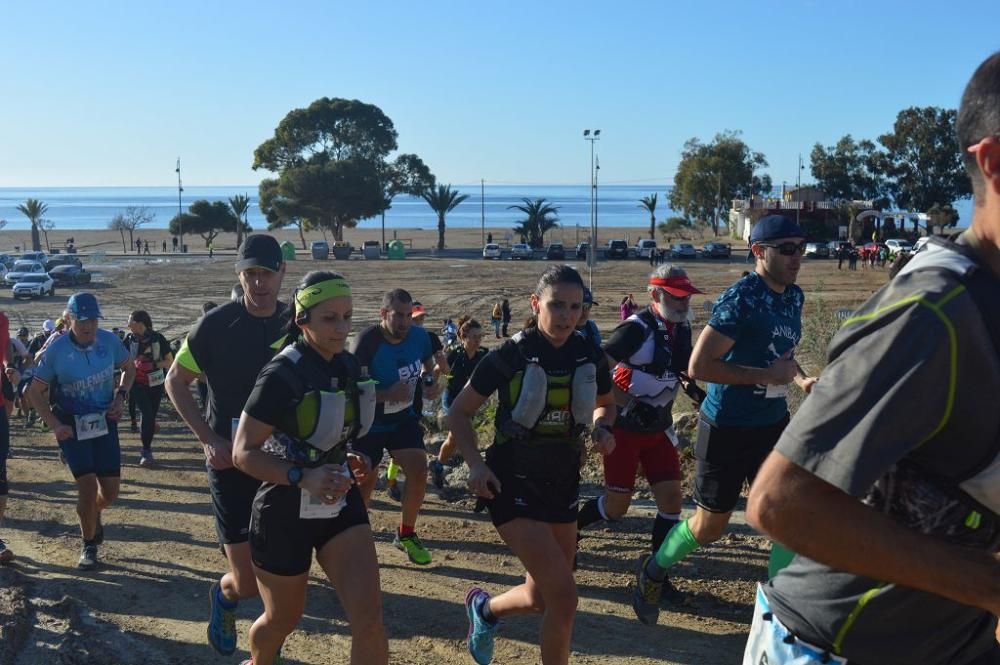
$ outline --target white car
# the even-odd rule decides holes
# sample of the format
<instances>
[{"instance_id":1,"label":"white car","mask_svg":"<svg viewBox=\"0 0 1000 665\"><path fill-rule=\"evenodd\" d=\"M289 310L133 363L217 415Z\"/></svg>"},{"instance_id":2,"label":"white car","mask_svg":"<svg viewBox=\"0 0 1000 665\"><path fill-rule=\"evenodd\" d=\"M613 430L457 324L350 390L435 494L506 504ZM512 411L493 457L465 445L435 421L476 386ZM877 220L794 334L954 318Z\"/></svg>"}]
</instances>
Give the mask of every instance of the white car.
<instances>
[{"instance_id":1,"label":"white car","mask_svg":"<svg viewBox=\"0 0 1000 665\"><path fill-rule=\"evenodd\" d=\"M50 276L44 272L40 274L27 274L20 278L13 286L12 292L15 299L24 298L42 297L46 295L55 295L54 282Z\"/></svg>"},{"instance_id":2,"label":"white car","mask_svg":"<svg viewBox=\"0 0 1000 665\"><path fill-rule=\"evenodd\" d=\"M26 275L31 274L46 274L44 265L39 262L35 261L17 260L11 270L5 274L4 280L6 285L12 286L19 281Z\"/></svg>"},{"instance_id":3,"label":"white car","mask_svg":"<svg viewBox=\"0 0 1000 665\"><path fill-rule=\"evenodd\" d=\"M633 250L637 258L649 258L651 253L657 251L657 245L655 240L651 239L639 239Z\"/></svg>"},{"instance_id":4,"label":"white car","mask_svg":"<svg viewBox=\"0 0 1000 665\"><path fill-rule=\"evenodd\" d=\"M887 239L885 243L890 252L896 253L903 252L909 252L913 251L913 246L909 241L902 239Z\"/></svg>"},{"instance_id":5,"label":"white car","mask_svg":"<svg viewBox=\"0 0 1000 665\"><path fill-rule=\"evenodd\" d=\"M533 256L533 250L528 244L514 244L511 249L511 259L531 259Z\"/></svg>"},{"instance_id":6,"label":"white car","mask_svg":"<svg viewBox=\"0 0 1000 665\"><path fill-rule=\"evenodd\" d=\"M484 259L501 259L501 248L499 244L491 243L484 246L483 250L482 255Z\"/></svg>"}]
</instances>

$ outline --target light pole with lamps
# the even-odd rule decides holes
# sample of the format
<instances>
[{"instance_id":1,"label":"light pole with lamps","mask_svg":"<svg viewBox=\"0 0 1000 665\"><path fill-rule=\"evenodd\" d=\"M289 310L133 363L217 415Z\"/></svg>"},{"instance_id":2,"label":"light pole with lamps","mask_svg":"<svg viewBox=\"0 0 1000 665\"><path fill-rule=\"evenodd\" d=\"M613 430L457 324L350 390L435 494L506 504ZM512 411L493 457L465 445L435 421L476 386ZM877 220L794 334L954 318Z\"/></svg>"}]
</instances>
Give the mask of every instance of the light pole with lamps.
<instances>
[{"instance_id":1,"label":"light pole with lamps","mask_svg":"<svg viewBox=\"0 0 1000 665\"><path fill-rule=\"evenodd\" d=\"M596 262L597 224L597 172L595 166L595 142L600 139L601 129L591 130L586 128L583 133L584 139L590 142L591 149L590 178L590 224L591 228L588 258L589 278L589 288L593 291L593 273Z\"/></svg>"},{"instance_id":2,"label":"light pole with lamps","mask_svg":"<svg viewBox=\"0 0 1000 665\"><path fill-rule=\"evenodd\" d=\"M180 157L178 157L175 171L176 171L178 179L178 224L180 251L184 252L182 217L183 212L182 207L181 196L183 191L181 177Z\"/></svg>"},{"instance_id":3,"label":"light pole with lamps","mask_svg":"<svg viewBox=\"0 0 1000 665\"><path fill-rule=\"evenodd\" d=\"M800 226L800 216L802 205L803 205L801 187L801 173L804 168L801 153L798 156L797 183L797 194L798 202L796 218L796 224Z\"/></svg>"}]
</instances>

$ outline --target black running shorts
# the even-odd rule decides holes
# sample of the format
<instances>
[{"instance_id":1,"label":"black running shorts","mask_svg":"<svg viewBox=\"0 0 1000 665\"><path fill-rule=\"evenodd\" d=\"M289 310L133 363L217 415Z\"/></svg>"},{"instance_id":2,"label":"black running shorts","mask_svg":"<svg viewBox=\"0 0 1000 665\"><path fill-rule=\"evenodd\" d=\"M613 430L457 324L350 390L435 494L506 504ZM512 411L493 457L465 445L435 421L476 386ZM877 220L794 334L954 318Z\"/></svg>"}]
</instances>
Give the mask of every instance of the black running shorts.
<instances>
[{"instance_id":1,"label":"black running shorts","mask_svg":"<svg viewBox=\"0 0 1000 665\"><path fill-rule=\"evenodd\" d=\"M253 504L250 539L251 554L254 565L272 574L284 576L295 576L307 573L311 565L314 550L318 552L324 545L349 528L370 523L358 486L352 486L346 495L347 503L336 517L327 519L303 519L299 517L301 489L285 485L272 485L266 483L260 487Z\"/></svg>"},{"instance_id":2,"label":"black running shorts","mask_svg":"<svg viewBox=\"0 0 1000 665\"><path fill-rule=\"evenodd\" d=\"M252 508L257 491L261 485L261 481L246 474L234 467L220 471L208 468L209 485L219 542L223 544L240 544L248 541Z\"/></svg>"},{"instance_id":3,"label":"black running shorts","mask_svg":"<svg viewBox=\"0 0 1000 665\"><path fill-rule=\"evenodd\" d=\"M377 468L382 459L384 450L392 451L403 449L425 449L423 430L416 418L400 422L394 430L385 432L370 432L365 436L355 441L351 447L354 451L363 453L369 457L373 469Z\"/></svg>"},{"instance_id":4,"label":"black running shorts","mask_svg":"<svg viewBox=\"0 0 1000 665\"><path fill-rule=\"evenodd\" d=\"M694 450L696 461L696 472L693 493L695 503L706 510L717 513L731 512L736 506L745 482L751 485L764 460L773 449L789 421L787 413L784 418L774 425L744 427L740 426L719 427L709 422L704 418L699 418L697 439Z\"/></svg>"},{"instance_id":5,"label":"black running shorts","mask_svg":"<svg viewBox=\"0 0 1000 665\"><path fill-rule=\"evenodd\" d=\"M556 445L536 446L514 443L495 444L486 450L486 464L501 482L501 492L491 500L484 502L496 527L518 518L524 518L547 523L576 523L578 506L580 449L576 444L568 443Z\"/></svg>"}]
</instances>

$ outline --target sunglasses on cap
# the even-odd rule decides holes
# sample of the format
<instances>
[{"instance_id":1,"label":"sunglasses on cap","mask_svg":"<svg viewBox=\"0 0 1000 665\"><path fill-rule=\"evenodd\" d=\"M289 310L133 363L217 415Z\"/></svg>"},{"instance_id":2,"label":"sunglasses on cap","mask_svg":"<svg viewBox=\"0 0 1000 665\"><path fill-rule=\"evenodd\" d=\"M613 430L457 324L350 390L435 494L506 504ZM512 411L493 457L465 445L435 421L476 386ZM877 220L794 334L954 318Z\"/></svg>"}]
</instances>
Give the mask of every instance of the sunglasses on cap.
<instances>
[{"instance_id":1,"label":"sunglasses on cap","mask_svg":"<svg viewBox=\"0 0 1000 665\"><path fill-rule=\"evenodd\" d=\"M804 241L800 243L788 242L778 244L758 243L760 246L774 248L778 250L779 254L786 256L792 256L796 254L803 255L806 249L806 242Z\"/></svg>"}]
</instances>

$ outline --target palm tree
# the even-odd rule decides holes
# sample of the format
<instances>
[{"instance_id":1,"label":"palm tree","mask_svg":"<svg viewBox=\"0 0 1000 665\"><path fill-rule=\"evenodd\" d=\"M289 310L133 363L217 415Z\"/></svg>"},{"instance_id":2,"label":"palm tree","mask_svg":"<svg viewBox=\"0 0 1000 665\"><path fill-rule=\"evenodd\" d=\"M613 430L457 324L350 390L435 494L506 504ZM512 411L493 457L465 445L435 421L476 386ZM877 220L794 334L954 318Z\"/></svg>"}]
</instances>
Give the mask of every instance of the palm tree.
<instances>
[{"instance_id":1,"label":"palm tree","mask_svg":"<svg viewBox=\"0 0 1000 665\"><path fill-rule=\"evenodd\" d=\"M32 247L33 251L41 251L41 239L39 233L39 224L43 216L47 211L48 205L36 199L27 199L25 203L17 206L17 210L29 218L31 225L31 233Z\"/></svg>"},{"instance_id":2,"label":"palm tree","mask_svg":"<svg viewBox=\"0 0 1000 665\"><path fill-rule=\"evenodd\" d=\"M236 245L238 249L242 241L242 232L246 223L250 202L248 196L244 194L234 196L229 199L229 203L230 207L237 218L236 231Z\"/></svg>"},{"instance_id":3,"label":"palm tree","mask_svg":"<svg viewBox=\"0 0 1000 665\"><path fill-rule=\"evenodd\" d=\"M432 188L422 193L421 196L438 216L438 232L439 236L437 250L443 250L445 246L445 215L468 198L468 194L461 194L456 190L452 190L450 184L446 185L438 185L436 189Z\"/></svg>"},{"instance_id":4,"label":"palm tree","mask_svg":"<svg viewBox=\"0 0 1000 665\"><path fill-rule=\"evenodd\" d=\"M534 248L542 248L544 243L544 234L548 231L558 227L557 207L550 204L543 198L532 200L528 198L522 198L523 205L516 205L508 206L508 209L515 209L524 213L527 217L520 221L514 231L520 235L528 237L530 245Z\"/></svg>"},{"instance_id":5,"label":"palm tree","mask_svg":"<svg viewBox=\"0 0 1000 665\"><path fill-rule=\"evenodd\" d=\"M655 239L655 229L656 225L655 210L657 203L658 193L652 193L654 194L641 198L639 207L646 209L650 215L650 225L649 234L651 239Z\"/></svg>"}]
</instances>

